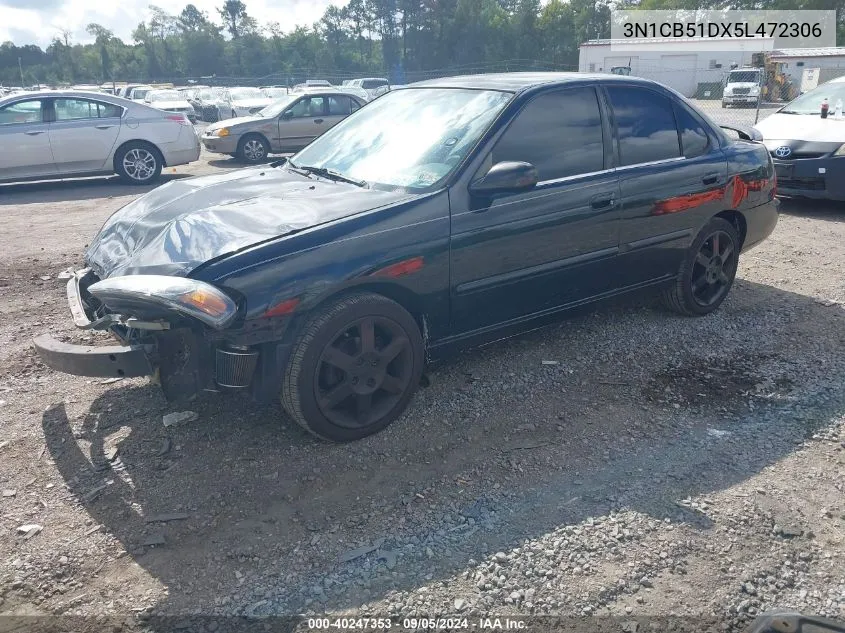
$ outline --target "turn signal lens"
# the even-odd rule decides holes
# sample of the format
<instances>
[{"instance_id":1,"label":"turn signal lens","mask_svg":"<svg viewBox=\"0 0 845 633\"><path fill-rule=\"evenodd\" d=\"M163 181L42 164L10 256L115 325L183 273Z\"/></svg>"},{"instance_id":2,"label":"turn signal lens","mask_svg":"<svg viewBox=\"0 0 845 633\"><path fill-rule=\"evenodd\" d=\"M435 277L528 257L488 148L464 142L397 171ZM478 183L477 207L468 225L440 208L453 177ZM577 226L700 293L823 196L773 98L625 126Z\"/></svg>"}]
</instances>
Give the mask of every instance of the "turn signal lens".
<instances>
[{"instance_id":1,"label":"turn signal lens","mask_svg":"<svg viewBox=\"0 0 845 633\"><path fill-rule=\"evenodd\" d=\"M213 294L203 289L197 289L183 295L183 300L192 305L206 314L213 316L219 316L227 312L229 305L220 294Z\"/></svg>"},{"instance_id":2,"label":"turn signal lens","mask_svg":"<svg viewBox=\"0 0 845 633\"><path fill-rule=\"evenodd\" d=\"M222 137L228 136L230 134L230 130L229 129L224 127L224 128L219 129L217 132L217 136Z\"/></svg>"}]
</instances>

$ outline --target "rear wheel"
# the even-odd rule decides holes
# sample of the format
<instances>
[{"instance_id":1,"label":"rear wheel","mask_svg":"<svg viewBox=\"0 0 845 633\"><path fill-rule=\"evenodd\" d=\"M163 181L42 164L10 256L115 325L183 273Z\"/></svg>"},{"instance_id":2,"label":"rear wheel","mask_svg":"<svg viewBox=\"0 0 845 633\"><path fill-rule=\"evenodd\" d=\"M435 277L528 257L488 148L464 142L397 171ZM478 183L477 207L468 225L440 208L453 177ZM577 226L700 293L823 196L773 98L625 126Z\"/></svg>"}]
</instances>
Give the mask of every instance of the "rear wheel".
<instances>
[{"instance_id":1,"label":"rear wheel","mask_svg":"<svg viewBox=\"0 0 845 633\"><path fill-rule=\"evenodd\" d=\"M144 142L132 142L121 147L115 155L115 170L126 183L137 185L145 185L157 180L161 173L163 162L160 154L156 148Z\"/></svg>"},{"instance_id":2,"label":"rear wheel","mask_svg":"<svg viewBox=\"0 0 845 633\"><path fill-rule=\"evenodd\" d=\"M412 316L396 302L377 294L362 293L347 296L336 301L306 324L294 345L283 379L281 398L285 412L309 432L324 439L339 442L356 440L380 431L391 423L405 410L421 378L424 352L420 330Z\"/></svg>"},{"instance_id":3,"label":"rear wheel","mask_svg":"<svg viewBox=\"0 0 845 633\"><path fill-rule=\"evenodd\" d=\"M258 134L247 134L240 140L236 156L242 161L251 164L256 164L262 162L268 155L270 148L268 143L264 137Z\"/></svg>"},{"instance_id":4,"label":"rear wheel","mask_svg":"<svg viewBox=\"0 0 845 633\"><path fill-rule=\"evenodd\" d=\"M702 230L694 241L681 265L677 278L664 294L664 300L668 307L675 311L688 316L701 316L711 313L719 307L726 297L734 281L737 269L740 246L740 240L736 228L729 222L721 218L713 218Z\"/></svg>"}]
</instances>

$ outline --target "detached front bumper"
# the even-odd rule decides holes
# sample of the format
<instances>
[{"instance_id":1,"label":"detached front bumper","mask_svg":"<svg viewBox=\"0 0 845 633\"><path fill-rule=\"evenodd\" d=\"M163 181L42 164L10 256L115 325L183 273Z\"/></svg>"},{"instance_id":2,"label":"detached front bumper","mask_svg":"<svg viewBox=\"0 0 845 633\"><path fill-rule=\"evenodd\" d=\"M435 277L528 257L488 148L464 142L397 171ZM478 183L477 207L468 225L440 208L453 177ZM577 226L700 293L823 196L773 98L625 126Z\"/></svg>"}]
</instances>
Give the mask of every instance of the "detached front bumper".
<instances>
[{"instance_id":1,"label":"detached front bumper","mask_svg":"<svg viewBox=\"0 0 845 633\"><path fill-rule=\"evenodd\" d=\"M69 374L92 377L135 377L151 375L155 372L149 358L147 346L134 345L89 346L64 343L49 335L42 335L35 338L33 343L43 363L53 369ZM69 306L75 325L83 329L92 329L93 323L90 319L82 299L81 281L91 274L87 268L77 272L69 280L67 286L67 297Z\"/></svg>"},{"instance_id":2,"label":"detached front bumper","mask_svg":"<svg viewBox=\"0 0 845 633\"><path fill-rule=\"evenodd\" d=\"M144 346L126 346L120 345L99 347L69 344L60 341L49 335L42 335L35 338L33 343L43 363L52 369L68 374L91 377L136 377L153 375L153 368L149 360Z\"/></svg>"}]
</instances>

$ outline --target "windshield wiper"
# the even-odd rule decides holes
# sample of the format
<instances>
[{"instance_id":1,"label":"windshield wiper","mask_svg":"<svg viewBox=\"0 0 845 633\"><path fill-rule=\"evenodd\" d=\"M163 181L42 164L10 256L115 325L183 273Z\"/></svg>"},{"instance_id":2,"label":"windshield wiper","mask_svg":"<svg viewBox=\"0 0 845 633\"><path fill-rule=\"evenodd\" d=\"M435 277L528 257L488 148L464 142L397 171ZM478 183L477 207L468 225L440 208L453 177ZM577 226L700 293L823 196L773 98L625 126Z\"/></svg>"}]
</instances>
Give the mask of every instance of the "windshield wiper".
<instances>
[{"instance_id":1,"label":"windshield wiper","mask_svg":"<svg viewBox=\"0 0 845 633\"><path fill-rule=\"evenodd\" d=\"M288 163L292 168L297 169L333 180L345 182L361 187L367 187L367 181L352 178L334 170L328 168L312 166L297 165L288 160Z\"/></svg>"},{"instance_id":2,"label":"windshield wiper","mask_svg":"<svg viewBox=\"0 0 845 633\"><path fill-rule=\"evenodd\" d=\"M809 115L816 114L818 113L810 112L801 112L793 110L781 110L777 113L784 114L806 115Z\"/></svg>"}]
</instances>

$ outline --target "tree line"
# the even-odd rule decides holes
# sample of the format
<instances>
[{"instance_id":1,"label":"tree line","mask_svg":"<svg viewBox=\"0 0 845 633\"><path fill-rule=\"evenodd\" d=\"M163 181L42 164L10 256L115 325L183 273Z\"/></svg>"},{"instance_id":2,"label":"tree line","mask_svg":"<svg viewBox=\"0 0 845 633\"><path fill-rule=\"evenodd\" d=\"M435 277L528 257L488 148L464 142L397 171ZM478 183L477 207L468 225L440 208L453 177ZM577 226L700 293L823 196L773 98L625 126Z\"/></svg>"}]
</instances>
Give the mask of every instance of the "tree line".
<instances>
[{"instance_id":1,"label":"tree line","mask_svg":"<svg viewBox=\"0 0 845 633\"><path fill-rule=\"evenodd\" d=\"M329 6L320 20L311 26L282 25L276 22L261 24L250 14L244 0L225 0L212 17L189 3L175 15L151 4L150 18L133 29L132 42L125 42L101 25L93 23L86 28L94 42L83 44L74 42L69 32L58 33L45 50L33 44L18 46L9 41L0 45L0 83L7 85L32 84L99 83L114 81L177 81L181 79L260 78L350 77L373 74L395 78L397 74L454 69L577 68L579 44L590 39L609 37L611 2L622 7L710 9L838 9L840 35L844 34L845 0L576 0L412 0L350 0L345 7Z\"/></svg>"}]
</instances>

